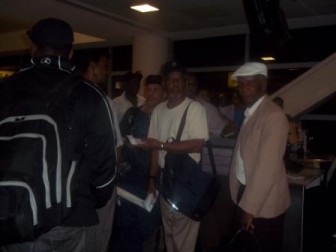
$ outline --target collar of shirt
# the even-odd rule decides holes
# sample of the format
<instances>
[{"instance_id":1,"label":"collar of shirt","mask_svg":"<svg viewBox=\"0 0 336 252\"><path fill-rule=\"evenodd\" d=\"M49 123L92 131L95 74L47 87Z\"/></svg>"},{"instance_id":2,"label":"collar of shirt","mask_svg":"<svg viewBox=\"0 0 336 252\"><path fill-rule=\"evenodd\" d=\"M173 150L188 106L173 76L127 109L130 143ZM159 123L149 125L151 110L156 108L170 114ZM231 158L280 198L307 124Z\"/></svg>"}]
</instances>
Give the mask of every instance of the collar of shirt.
<instances>
[{"instance_id":1,"label":"collar of shirt","mask_svg":"<svg viewBox=\"0 0 336 252\"><path fill-rule=\"evenodd\" d=\"M265 95L263 96L256 101L252 106L247 108L244 113L245 118L247 118L251 116L256 110L262 102L264 99Z\"/></svg>"}]
</instances>

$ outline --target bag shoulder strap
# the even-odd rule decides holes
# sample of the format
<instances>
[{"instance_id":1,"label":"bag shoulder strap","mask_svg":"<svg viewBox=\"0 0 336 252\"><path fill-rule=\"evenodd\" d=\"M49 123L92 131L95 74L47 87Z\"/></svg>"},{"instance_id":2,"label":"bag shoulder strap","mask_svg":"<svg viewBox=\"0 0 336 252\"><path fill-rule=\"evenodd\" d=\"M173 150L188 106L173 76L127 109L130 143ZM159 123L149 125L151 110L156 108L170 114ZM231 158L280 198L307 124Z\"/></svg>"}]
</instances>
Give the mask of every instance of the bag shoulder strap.
<instances>
[{"instance_id":1,"label":"bag shoulder strap","mask_svg":"<svg viewBox=\"0 0 336 252\"><path fill-rule=\"evenodd\" d=\"M79 84L83 82L84 80L80 75L76 74L71 74L67 76L62 80L58 83L57 83L53 89L49 90L49 94L56 93L62 90L68 97L71 96L72 92L77 86Z\"/></svg>"},{"instance_id":2,"label":"bag shoulder strap","mask_svg":"<svg viewBox=\"0 0 336 252\"><path fill-rule=\"evenodd\" d=\"M212 146L212 142L211 144L210 138L206 143L207 148L209 157L212 170L213 175L216 176L217 176L217 172L214 156Z\"/></svg>"},{"instance_id":3,"label":"bag shoulder strap","mask_svg":"<svg viewBox=\"0 0 336 252\"><path fill-rule=\"evenodd\" d=\"M185 124L186 120L187 113L190 105L193 102L191 101L186 108L183 114L178 130L177 135L175 140L178 141L180 141L181 136L184 129Z\"/></svg>"}]
</instances>

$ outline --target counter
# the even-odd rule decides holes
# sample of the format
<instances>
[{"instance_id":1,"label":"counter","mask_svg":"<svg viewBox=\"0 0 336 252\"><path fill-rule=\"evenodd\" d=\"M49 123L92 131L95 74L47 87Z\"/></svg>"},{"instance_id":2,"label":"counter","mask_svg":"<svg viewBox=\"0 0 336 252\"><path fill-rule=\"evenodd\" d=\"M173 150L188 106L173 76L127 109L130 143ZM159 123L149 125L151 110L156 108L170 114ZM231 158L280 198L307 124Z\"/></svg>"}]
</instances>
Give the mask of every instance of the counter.
<instances>
[{"instance_id":1,"label":"counter","mask_svg":"<svg viewBox=\"0 0 336 252\"><path fill-rule=\"evenodd\" d=\"M303 238L304 234L303 230L304 224L304 210L305 198L306 190L313 187L320 186L323 180L323 171L319 169L315 168L308 167L304 167L300 172L293 174L288 172L288 177L290 188L291 201L291 205L286 214L285 224L284 231L284 237L283 252L303 252Z\"/></svg>"}]
</instances>

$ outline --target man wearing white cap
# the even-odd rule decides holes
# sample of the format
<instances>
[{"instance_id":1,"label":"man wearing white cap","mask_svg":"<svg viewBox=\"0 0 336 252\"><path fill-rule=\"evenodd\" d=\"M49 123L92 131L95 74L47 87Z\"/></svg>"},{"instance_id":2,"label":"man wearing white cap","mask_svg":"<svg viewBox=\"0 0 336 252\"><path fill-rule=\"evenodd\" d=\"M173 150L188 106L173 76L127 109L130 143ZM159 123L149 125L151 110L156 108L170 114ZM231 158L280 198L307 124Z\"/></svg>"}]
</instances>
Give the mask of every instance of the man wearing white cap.
<instances>
[{"instance_id":1,"label":"man wearing white cap","mask_svg":"<svg viewBox=\"0 0 336 252\"><path fill-rule=\"evenodd\" d=\"M249 62L240 67L233 73L232 78L238 81L238 90L243 101L247 107L244 121L237 139L230 171L230 191L232 199L238 207L238 212L240 228L247 230L252 230L256 238L261 252L272 251L282 251L283 230L285 213L290 204L289 190L285 167L283 161L286 145L288 129L288 122L286 117L282 110L276 105L272 101L266 93L267 83L267 69L265 65L261 63Z\"/></svg>"}]
</instances>

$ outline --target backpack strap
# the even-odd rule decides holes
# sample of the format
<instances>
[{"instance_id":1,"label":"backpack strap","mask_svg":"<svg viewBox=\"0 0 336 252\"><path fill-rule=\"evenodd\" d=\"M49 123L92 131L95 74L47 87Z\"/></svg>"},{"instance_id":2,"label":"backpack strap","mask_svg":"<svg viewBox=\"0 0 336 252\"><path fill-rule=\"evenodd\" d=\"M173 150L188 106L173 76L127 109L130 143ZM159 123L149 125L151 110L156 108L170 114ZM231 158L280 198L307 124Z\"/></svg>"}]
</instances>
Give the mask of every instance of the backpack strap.
<instances>
[{"instance_id":1,"label":"backpack strap","mask_svg":"<svg viewBox=\"0 0 336 252\"><path fill-rule=\"evenodd\" d=\"M78 86L77 85L84 81L84 80L80 75L76 74L71 74L67 76L57 84L51 89L48 92L49 95L51 95L54 93L63 92L67 95L66 96L70 97L74 88Z\"/></svg>"},{"instance_id":2,"label":"backpack strap","mask_svg":"<svg viewBox=\"0 0 336 252\"><path fill-rule=\"evenodd\" d=\"M214 156L212 146L211 140L209 139L206 143L207 148L209 157L212 170L213 175L216 176L217 176L217 172Z\"/></svg>"}]
</instances>

